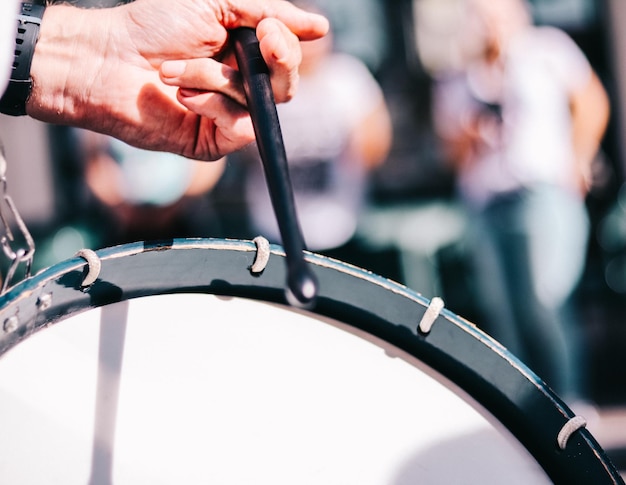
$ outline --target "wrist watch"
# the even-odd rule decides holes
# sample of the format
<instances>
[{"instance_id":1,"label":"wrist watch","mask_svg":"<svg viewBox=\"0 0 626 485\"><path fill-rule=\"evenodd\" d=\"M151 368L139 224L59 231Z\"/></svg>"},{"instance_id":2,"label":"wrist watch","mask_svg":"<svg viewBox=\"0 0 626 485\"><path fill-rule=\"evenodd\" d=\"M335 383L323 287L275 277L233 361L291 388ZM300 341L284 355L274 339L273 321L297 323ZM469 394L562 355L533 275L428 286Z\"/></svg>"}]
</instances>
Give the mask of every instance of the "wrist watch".
<instances>
[{"instance_id":1,"label":"wrist watch","mask_svg":"<svg viewBox=\"0 0 626 485\"><path fill-rule=\"evenodd\" d=\"M46 0L31 0L22 2L20 12L17 18L17 26L14 57L10 79L6 90L0 99L0 112L11 116L21 116L26 114L26 104L32 88L32 80L30 76L30 69L36 43L38 39L40 26L46 6Z\"/></svg>"}]
</instances>

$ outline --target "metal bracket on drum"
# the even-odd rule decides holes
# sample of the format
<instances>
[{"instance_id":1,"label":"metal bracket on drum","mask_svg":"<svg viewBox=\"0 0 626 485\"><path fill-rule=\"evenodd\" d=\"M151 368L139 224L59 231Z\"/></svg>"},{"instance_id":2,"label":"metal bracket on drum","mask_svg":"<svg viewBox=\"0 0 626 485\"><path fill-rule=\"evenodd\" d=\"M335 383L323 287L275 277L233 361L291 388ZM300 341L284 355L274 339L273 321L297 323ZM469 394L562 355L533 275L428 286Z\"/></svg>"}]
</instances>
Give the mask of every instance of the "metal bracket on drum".
<instances>
[{"instance_id":1,"label":"metal bracket on drum","mask_svg":"<svg viewBox=\"0 0 626 485\"><path fill-rule=\"evenodd\" d=\"M2 146L0 146L0 184L2 184L2 204L0 204L0 219L4 227L5 233L0 239L0 245L5 255L11 262L8 270L3 280L0 295L4 294L7 290L14 276L18 266L23 263L25 266L24 278L30 277L33 258L35 250L35 244L33 239L8 192L6 174L7 164L3 153ZM11 229L11 225L5 211L8 208L10 215L22 236L26 247L21 247L15 250L11 248L11 243L15 242L15 238Z\"/></svg>"}]
</instances>

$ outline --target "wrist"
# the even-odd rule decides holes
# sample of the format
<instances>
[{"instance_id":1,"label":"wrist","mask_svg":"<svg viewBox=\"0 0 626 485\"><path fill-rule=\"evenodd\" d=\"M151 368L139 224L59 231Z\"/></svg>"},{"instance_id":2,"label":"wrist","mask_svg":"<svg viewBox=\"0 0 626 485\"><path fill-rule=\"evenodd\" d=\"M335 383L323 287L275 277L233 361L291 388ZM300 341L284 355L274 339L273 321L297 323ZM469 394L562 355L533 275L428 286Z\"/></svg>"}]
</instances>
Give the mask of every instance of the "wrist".
<instances>
[{"instance_id":1,"label":"wrist","mask_svg":"<svg viewBox=\"0 0 626 485\"><path fill-rule=\"evenodd\" d=\"M32 89L26 108L27 113L34 118L44 121L55 123L77 124L79 119L85 120L90 111L86 101L92 102L91 95L92 87L98 79L106 53L107 44L106 29L102 27L106 22L107 12L83 9L65 5L55 5L47 8L41 24L39 40L36 46L31 67Z\"/></svg>"}]
</instances>

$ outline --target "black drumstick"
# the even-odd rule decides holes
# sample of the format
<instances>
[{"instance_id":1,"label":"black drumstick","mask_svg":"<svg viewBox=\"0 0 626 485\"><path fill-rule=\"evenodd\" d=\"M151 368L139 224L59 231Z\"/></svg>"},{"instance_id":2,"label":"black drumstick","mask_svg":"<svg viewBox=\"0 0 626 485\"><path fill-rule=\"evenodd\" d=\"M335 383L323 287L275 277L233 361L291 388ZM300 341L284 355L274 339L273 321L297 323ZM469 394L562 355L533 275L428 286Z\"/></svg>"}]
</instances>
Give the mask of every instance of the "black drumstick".
<instances>
[{"instance_id":1,"label":"black drumstick","mask_svg":"<svg viewBox=\"0 0 626 485\"><path fill-rule=\"evenodd\" d=\"M289 176L287 161L280 125L270 81L269 70L261 54L258 40L254 30L250 28L239 28L231 31L231 35L239 68L242 75L246 97L255 132L257 144L263 165L266 180L286 255L287 267L287 295L290 302L298 305L307 306L312 304L317 294L318 284L316 279L305 262L303 253L305 245L296 213L293 192Z\"/></svg>"}]
</instances>

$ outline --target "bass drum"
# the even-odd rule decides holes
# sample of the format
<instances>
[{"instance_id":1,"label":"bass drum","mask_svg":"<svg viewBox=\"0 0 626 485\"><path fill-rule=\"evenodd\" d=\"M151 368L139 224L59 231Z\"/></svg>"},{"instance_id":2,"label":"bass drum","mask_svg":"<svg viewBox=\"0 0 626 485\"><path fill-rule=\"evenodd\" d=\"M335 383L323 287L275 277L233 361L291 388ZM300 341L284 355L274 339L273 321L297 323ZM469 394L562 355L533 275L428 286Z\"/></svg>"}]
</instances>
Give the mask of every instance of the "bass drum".
<instances>
[{"instance_id":1,"label":"bass drum","mask_svg":"<svg viewBox=\"0 0 626 485\"><path fill-rule=\"evenodd\" d=\"M360 269L310 253L305 260L320 282L315 307L301 310L284 303L285 253L277 245L262 253L254 242L185 239L153 244L139 243L87 253L49 268L15 286L0 299L0 465L3 484L266 484L383 485L461 483L499 484L584 483L624 483L593 437L576 423L576 416L528 369L505 349L471 324L404 287Z\"/></svg>"}]
</instances>

